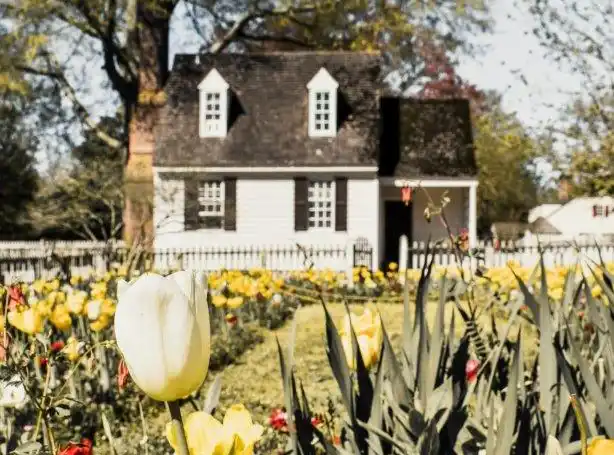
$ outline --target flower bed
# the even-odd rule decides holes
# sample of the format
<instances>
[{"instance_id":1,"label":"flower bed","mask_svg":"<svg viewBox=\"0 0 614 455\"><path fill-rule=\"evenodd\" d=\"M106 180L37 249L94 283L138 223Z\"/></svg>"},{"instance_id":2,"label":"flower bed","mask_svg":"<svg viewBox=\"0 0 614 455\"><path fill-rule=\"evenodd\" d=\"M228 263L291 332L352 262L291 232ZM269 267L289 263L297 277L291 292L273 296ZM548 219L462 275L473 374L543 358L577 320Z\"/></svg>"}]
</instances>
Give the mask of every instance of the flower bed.
<instances>
[{"instance_id":1,"label":"flower bed","mask_svg":"<svg viewBox=\"0 0 614 455\"><path fill-rule=\"evenodd\" d=\"M85 441L85 450L95 434L106 435L108 442L113 440L112 427L132 427L150 412L138 397L140 391L128 378L128 374L114 343L113 320L117 306L117 282L126 276L120 266L100 275L73 276L68 284L58 279L13 285L2 289L1 349L0 386L0 421L8 446L14 448L31 440L58 449L69 441ZM390 270L370 272L365 269L355 269L350 282L339 272L311 270L280 274L260 269L245 271L223 271L208 275L209 307L212 335L210 369L222 370L248 349L264 341L266 330L280 327L292 316L299 305L307 305L321 301L332 302L402 304L404 291L412 301L418 294L421 270L410 270L403 278L393 265ZM476 273L474 279L460 280L457 268L434 268L428 287L421 287L431 300L438 300L441 292L454 296L462 307L469 299L485 308L499 307L504 317L513 316L513 308L520 299L526 300L520 311L529 321L533 310L525 292L541 295L541 273L511 265ZM551 302L564 302L564 316L580 322L581 332L572 332L577 339L593 347L599 325L589 301L608 303L607 289L603 285L607 271L614 272L614 266L608 265L604 270L583 276L579 269L570 274L568 267L546 270L547 294ZM360 368L352 354L352 330L356 331L358 352L362 354L364 368L376 370L380 357L381 333L373 338L376 309L372 305L364 316L338 326L346 364L355 370ZM476 358L467 377L477 380L480 364ZM150 439L161 446L149 445L154 452L163 454L159 435ZM578 283L584 283L584 292L570 300L571 291L578 288ZM204 401L199 390L187 400L193 403ZM517 278L527 285L524 291Z\"/></svg>"}]
</instances>

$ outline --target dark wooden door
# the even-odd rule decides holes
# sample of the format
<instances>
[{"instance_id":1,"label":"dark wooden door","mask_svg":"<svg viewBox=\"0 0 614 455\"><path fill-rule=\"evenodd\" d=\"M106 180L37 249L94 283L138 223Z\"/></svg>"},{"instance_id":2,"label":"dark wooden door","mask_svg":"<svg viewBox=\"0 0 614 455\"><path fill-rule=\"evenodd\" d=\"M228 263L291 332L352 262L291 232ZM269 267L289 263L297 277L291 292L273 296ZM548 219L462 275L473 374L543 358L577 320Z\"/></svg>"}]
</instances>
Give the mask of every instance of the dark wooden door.
<instances>
[{"instance_id":1,"label":"dark wooden door","mask_svg":"<svg viewBox=\"0 0 614 455\"><path fill-rule=\"evenodd\" d=\"M385 237L384 242L384 259L382 267L386 267L389 262L396 262L398 265L399 257L399 242L401 235L406 235L411 246L412 238L412 203L407 206L401 201L385 201L384 206L384 225L384 233Z\"/></svg>"}]
</instances>

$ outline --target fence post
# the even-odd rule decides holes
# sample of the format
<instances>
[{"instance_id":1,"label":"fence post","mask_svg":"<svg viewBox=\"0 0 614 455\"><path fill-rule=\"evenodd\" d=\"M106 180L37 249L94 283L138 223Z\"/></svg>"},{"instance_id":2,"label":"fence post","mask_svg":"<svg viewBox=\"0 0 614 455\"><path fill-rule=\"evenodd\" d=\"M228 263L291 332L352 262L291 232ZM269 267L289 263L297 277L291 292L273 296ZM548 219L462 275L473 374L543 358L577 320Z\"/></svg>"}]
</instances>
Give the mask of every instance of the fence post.
<instances>
[{"instance_id":1,"label":"fence post","mask_svg":"<svg viewBox=\"0 0 614 455\"><path fill-rule=\"evenodd\" d=\"M354 257L354 243L352 240L348 240L346 247L346 268L345 273L346 277L346 284L349 289L354 287L353 279Z\"/></svg>"},{"instance_id":2,"label":"fence post","mask_svg":"<svg viewBox=\"0 0 614 455\"><path fill-rule=\"evenodd\" d=\"M408 267L408 251L409 247L408 242L408 237L405 235L401 235L399 242L399 271L406 271Z\"/></svg>"}]
</instances>

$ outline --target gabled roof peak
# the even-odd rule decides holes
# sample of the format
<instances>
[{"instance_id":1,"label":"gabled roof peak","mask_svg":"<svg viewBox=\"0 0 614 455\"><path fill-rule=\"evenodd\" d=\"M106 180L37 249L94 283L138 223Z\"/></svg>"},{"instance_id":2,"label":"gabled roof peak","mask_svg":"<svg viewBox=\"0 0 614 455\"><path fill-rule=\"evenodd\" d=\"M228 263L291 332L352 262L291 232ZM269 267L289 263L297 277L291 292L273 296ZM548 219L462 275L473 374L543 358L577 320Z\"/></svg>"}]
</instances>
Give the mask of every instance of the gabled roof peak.
<instances>
[{"instance_id":1,"label":"gabled roof peak","mask_svg":"<svg viewBox=\"0 0 614 455\"><path fill-rule=\"evenodd\" d=\"M198 88L200 90L206 89L219 90L227 90L229 87L229 85L217 70L213 67L204 79L199 83Z\"/></svg>"},{"instance_id":2,"label":"gabled roof peak","mask_svg":"<svg viewBox=\"0 0 614 455\"><path fill-rule=\"evenodd\" d=\"M307 89L323 89L334 90L338 88L339 84L330 74L323 66L310 81L307 85Z\"/></svg>"}]
</instances>

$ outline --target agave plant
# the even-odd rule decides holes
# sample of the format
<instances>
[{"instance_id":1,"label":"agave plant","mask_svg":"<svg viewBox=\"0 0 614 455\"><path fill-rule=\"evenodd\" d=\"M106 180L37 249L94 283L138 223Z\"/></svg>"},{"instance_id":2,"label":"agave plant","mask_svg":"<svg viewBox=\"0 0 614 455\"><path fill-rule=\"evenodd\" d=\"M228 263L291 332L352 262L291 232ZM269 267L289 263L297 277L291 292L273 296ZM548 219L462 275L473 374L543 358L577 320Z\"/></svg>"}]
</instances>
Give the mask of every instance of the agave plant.
<instances>
[{"instance_id":1,"label":"agave plant","mask_svg":"<svg viewBox=\"0 0 614 455\"><path fill-rule=\"evenodd\" d=\"M324 301L322 305L325 312L327 352L333 374L339 387L346 414L340 445L333 445L313 424L307 398L293 371L292 339L287 353L279 346L286 403L290 416L291 433L289 453L312 454L316 453L370 455L409 454L483 454L488 455L581 453L577 414L586 422L586 436L614 438L614 302L613 280L602 263L594 263L590 271L605 297L602 302L592 295L587 276L577 277L574 266L567 275L561 302L550 300L543 258L534 274L541 282L533 289L516 275L521 292L520 297L508 303L508 319L501 331L492 317L490 337L473 307L467 311L459 302L472 291L469 283L449 283L444 275L438 286L439 296L434 326L429 328L425 315L433 258L422 269L414 305L410 305L407 288L404 297L404 322L401 351L396 354L384 327L383 346L377 367L372 372L366 368L353 329L352 340L355 370L350 369L344 353L342 341ZM472 357L480 360L480 369L474 380L468 380L465 373L467 362ZM461 337L455 336L455 313L462 317L466 329ZM535 360L525 355L527 343L538 343L539 347ZM455 307L448 327L444 321L444 314L448 305ZM575 410L568 399L572 394L577 398ZM528 322L530 329L522 333Z\"/></svg>"}]
</instances>

